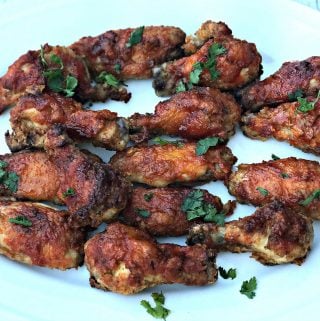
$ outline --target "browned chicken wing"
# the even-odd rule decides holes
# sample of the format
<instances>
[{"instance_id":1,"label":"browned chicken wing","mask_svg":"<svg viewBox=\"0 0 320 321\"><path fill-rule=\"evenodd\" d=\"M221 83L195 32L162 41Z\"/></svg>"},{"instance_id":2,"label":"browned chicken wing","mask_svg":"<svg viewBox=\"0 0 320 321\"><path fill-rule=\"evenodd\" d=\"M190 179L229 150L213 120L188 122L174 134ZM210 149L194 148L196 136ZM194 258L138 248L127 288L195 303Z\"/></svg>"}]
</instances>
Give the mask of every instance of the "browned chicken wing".
<instances>
[{"instance_id":1,"label":"browned chicken wing","mask_svg":"<svg viewBox=\"0 0 320 321\"><path fill-rule=\"evenodd\" d=\"M92 78L89 73L87 66L83 58L75 54L73 50L67 47L45 45L42 50L30 51L23 55L10 66L6 74L0 80L0 112L16 103L19 97L26 94L38 94L47 91L54 91L62 94L71 96L80 101L86 101L90 100L97 101L104 101L109 98L126 101L130 100L130 95L123 86L111 86L105 83L99 83L92 85ZM67 85L67 79L71 76L77 79L77 83L70 87L74 89L74 94L65 90L71 84Z\"/></svg>"},{"instance_id":2,"label":"browned chicken wing","mask_svg":"<svg viewBox=\"0 0 320 321\"><path fill-rule=\"evenodd\" d=\"M238 93L241 98L241 102L245 109L255 111L264 106L269 105L273 105L290 101L296 92L299 91L305 96L315 96L320 89L320 56L314 56L305 60L289 62L284 63L278 71L265 79L245 88Z\"/></svg>"},{"instance_id":3,"label":"browned chicken wing","mask_svg":"<svg viewBox=\"0 0 320 321\"><path fill-rule=\"evenodd\" d=\"M208 191L199 189L195 190L190 188L162 188L150 189L139 187L133 190L132 195L125 209L121 213L120 220L126 224L137 227L155 236L176 236L185 235L190 227L194 224L209 220L205 215L204 211L208 210L225 215L231 215L236 205L234 201L230 201L223 205L219 197L210 194ZM183 206L188 200L193 203L189 210L184 210ZM197 198L194 194L195 191L200 194ZM211 208L207 209L208 205Z\"/></svg>"},{"instance_id":4,"label":"browned chicken wing","mask_svg":"<svg viewBox=\"0 0 320 321\"><path fill-rule=\"evenodd\" d=\"M155 108L155 113L143 115L137 113L129 118L129 126L132 133L131 138L136 141L140 141L151 136L164 134L182 137L188 139L198 139L213 136L226 140L234 133L236 125L240 119L241 109L232 96L226 93L222 93L218 89L198 87L186 92L181 92L176 94L169 99L159 103Z\"/></svg>"},{"instance_id":5,"label":"browned chicken wing","mask_svg":"<svg viewBox=\"0 0 320 321\"><path fill-rule=\"evenodd\" d=\"M222 33L216 37L214 33L210 36L203 36L209 39L199 49L191 55L174 61L165 63L159 68L154 68L154 78L153 87L155 88L157 95L162 96L170 95L176 92L178 85L183 83L186 88L195 85L219 88L223 90L233 90L242 87L256 78L260 75L261 67L261 57L254 44L234 38L230 35ZM192 52L194 49L186 49Z\"/></svg>"},{"instance_id":6,"label":"browned chicken wing","mask_svg":"<svg viewBox=\"0 0 320 321\"><path fill-rule=\"evenodd\" d=\"M11 151L18 151L29 147L43 148L46 134L53 125L60 124L65 127L70 137L77 141L90 140L95 146L99 146L114 150L123 150L126 146L129 139L127 122L124 118L116 116L118 114L108 110L94 111L83 109L81 104L70 98L65 97L56 93L44 94L38 95L28 95L20 98L16 106L11 110L10 119L11 127L13 131L11 134L7 133L6 138L7 143Z\"/></svg>"},{"instance_id":7,"label":"browned chicken wing","mask_svg":"<svg viewBox=\"0 0 320 321\"><path fill-rule=\"evenodd\" d=\"M110 73L123 80L128 79L143 79L152 77L152 68L168 60L171 60L181 56L182 52L181 46L184 42L185 38L185 33L180 29L175 27L159 26L148 26L134 29L132 28L108 31L95 37L84 37L70 46L78 54L84 56L88 64L90 71L96 76L102 72Z\"/></svg>"},{"instance_id":8,"label":"browned chicken wing","mask_svg":"<svg viewBox=\"0 0 320 321\"><path fill-rule=\"evenodd\" d=\"M314 109L304 112L299 112L300 102L285 103L280 105L275 108L265 107L256 114L252 113L246 115L242 117L243 126L242 128L245 134L251 138L263 140L273 137L278 140L283 141L287 141L292 145L306 152L310 152L320 156L320 100L314 105Z\"/></svg>"},{"instance_id":9,"label":"browned chicken wing","mask_svg":"<svg viewBox=\"0 0 320 321\"><path fill-rule=\"evenodd\" d=\"M96 156L80 150L71 145L65 145L65 146L49 150L48 153L41 151L24 151L17 153L0 156L2 167L7 173L15 173L17 177L15 185L11 188L0 182L0 195L5 196L11 196L17 199L25 199L39 201L50 201L67 206L75 225L83 226L88 225L97 226L103 221L111 218L125 207L129 189L129 184L108 165L101 162Z\"/></svg>"},{"instance_id":10,"label":"browned chicken wing","mask_svg":"<svg viewBox=\"0 0 320 321\"><path fill-rule=\"evenodd\" d=\"M244 203L250 203L254 205L259 206L278 200L291 207L299 207L300 205L304 207L306 215L315 219L320 219L320 165L318 162L291 157L288 158L253 164L240 164L237 171L231 174L228 183L229 192L236 197L239 202Z\"/></svg>"},{"instance_id":11,"label":"browned chicken wing","mask_svg":"<svg viewBox=\"0 0 320 321\"><path fill-rule=\"evenodd\" d=\"M198 181L221 180L226 180L231 172L232 166L236 161L236 157L232 153L230 149L224 145L209 149L206 154L198 156L196 153L196 143L190 142L186 142L179 146L175 144L144 146L131 147L121 152L117 152L110 160L111 166L121 173L125 177L132 182L142 183L157 187L164 187L170 184L179 183L189 183Z\"/></svg>"},{"instance_id":12,"label":"browned chicken wing","mask_svg":"<svg viewBox=\"0 0 320 321\"><path fill-rule=\"evenodd\" d=\"M78 228L74 228L68 220L69 214L64 211L58 211L46 206L36 203L29 203L0 201L0 253L11 259L27 264L59 269L63 270L71 268L77 267L82 263L83 257L85 237L85 232Z\"/></svg>"},{"instance_id":13,"label":"browned chicken wing","mask_svg":"<svg viewBox=\"0 0 320 321\"><path fill-rule=\"evenodd\" d=\"M300 211L291 208L281 203L274 202L256 210L254 214L237 220L228 222L223 226L219 226L211 223L198 225L191 228L188 240L189 244L201 243L206 245L210 248L217 250L237 252L252 252L252 257L264 264L270 265L274 264L295 263L300 265L304 260L311 247L313 239L313 231L312 220L303 215Z\"/></svg>"},{"instance_id":14,"label":"browned chicken wing","mask_svg":"<svg viewBox=\"0 0 320 321\"><path fill-rule=\"evenodd\" d=\"M217 271L215 265L215 256L214 252L200 245L190 246L190 247L171 244L159 244L146 233L135 228L117 223L108 226L105 232L98 234L85 243L85 263L90 273L90 284L94 287L124 294L131 294L139 292L146 288L152 287L161 284L165 284L180 283L188 285L205 285L214 283L217 278Z\"/></svg>"}]
</instances>

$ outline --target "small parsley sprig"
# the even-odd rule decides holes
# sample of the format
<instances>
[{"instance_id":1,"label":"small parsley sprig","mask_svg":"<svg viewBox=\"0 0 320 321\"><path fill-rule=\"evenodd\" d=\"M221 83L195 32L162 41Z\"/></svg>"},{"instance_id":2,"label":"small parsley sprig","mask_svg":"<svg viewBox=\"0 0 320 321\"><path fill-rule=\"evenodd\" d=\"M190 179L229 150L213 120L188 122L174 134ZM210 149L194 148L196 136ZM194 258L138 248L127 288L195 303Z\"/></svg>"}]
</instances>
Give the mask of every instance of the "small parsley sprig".
<instances>
[{"instance_id":1,"label":"small parsley sprig","mask_svg":"<svg viewBox=\"0 0 320 321\"><path fill-rule=\"evenodd\" d=\"M128 42L126 43L126 47L129 48L141 42L145 26L141 26L132 31L132 33L130 35Z\"/></svg>"},{"instance_id":2,"label":"small parsley sprig","mask_svg":"<svg viewBox=\"0 0 320 321\"><path fill-rule=\"evenodd\" d=\"M8 163L4 161L0 161L0 184L5 186L7 188L12 192L14 193L17 192L19 179L19 176L14 172L7 171L6 168L8 167Z\"/></svg>"},{"instance_id":3,"label":"small parsley sprig","mask_svg":"<svg viewBox=\"0 0 320 321\"><path fill-rule=\"evenodd\" d=\"M218 269L221 277L225 279L230 279L228 278L232 279L232 280L236 278L237 274L236 269L234 268L230 268L227 272L223 267L219 267Z\"/></svg>"},{"instance_id":4,"label":"small parsley sprig","mask_svg":"<svg viewBox=\"0 0 320 321\"><path fill-rule=\"evenodd\" d=\"M119 88L122 86L126 86L126 84L122 81L118 80L115 76L111 74L106 72L107 71L102 71L97 77L97 82L102 83L103 83L110 86L118 89Z\"/></svg>"},{"instance_id":5,"label":"small parsley sprig","mask_svg":"<svg viewBox=\"0 0 320 321\"><path fill-rule=\"evenodd\" d=\"M320 89L315 100L313 101L308 101L307 98L303 98L299 97L297 99L299 103L299 107L298 105L297 110L298 111L302 113L306 113L314 109L315 108L315 104L319 101L320 97Z\"/></svg>"},{"instance_id":6,"label":"small parsley sprig","mask_svg":"<svg viewBox=\"0 0 320 321\"><path fill-rule=\"evenodd\" d=\"M161 319L166 320L166 319L170 312L170 310L165 307L164 306L165 302L165 298L162 292L160 293L152 293L152 297L154 301L155 305L153 308L149 302L145 300L141 300L140 304L145 308L147 312L155 318L157 319Z\"/></svg>"},{"instance_id":7,"label":"small parsley sprig","mask_svg":"<svg viewBox=\"0 0 320 321\"><path fill-rule=\"evenodd\" d=\"M208 137L204 139L198 141L196 147L196 155L199 156L203 155L207 152L210 147L215 147L218 143L222 141L220 138L216 137Z\"/></svg>"},{"instance_id":8,"label":"small parsley sprig","mask_svg":"<svg viewBox=\"0 0 320 321\"><path fill-rule=\"evenodd\" d=\"M254 298L256 294L255 291L257 288L257 281L256 277L253 277L249 279L251 280L244 281L242 284L240 291L241 294L246 295L249 299L253 299Z\"/></svg>"}]
</instances>

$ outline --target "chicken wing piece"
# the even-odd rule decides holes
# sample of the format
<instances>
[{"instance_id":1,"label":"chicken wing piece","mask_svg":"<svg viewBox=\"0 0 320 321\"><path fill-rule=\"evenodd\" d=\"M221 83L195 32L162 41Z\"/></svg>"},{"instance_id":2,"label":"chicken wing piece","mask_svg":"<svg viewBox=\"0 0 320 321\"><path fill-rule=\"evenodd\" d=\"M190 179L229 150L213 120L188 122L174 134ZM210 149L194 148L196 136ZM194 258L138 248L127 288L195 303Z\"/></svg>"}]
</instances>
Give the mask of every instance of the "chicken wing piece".
<instances>
[{"instance_id":1,"label":"chicken wing piece","mask_svg":"<svg viewBox=\"0 0 320 321\"><path fill-rule=\"evenodd\" d=\"M219 22L217 23L213 21L209 20L202 24L195 34L195 36L187 36L183 47L185 54L189 55L194 53L208 40L212 38L226 36L224 37L232 36L232 30L223 22Z\"/></svg>"},{"instance_id":2,"label":"chicken wing piece","mask_svg":"<svg viewBox=\"0 0 320 321\"><path fill-rule=\"evenodd\" d=\"M156 187L164 187L170 184L179 183L189 183L199 181L222 180L226 180L231 172L232 166L237 160L229 148L224 145L209 149L206 154L198 156L196 153L196 143L190 142L186 142L181 145L171 144L164 145L140 146L131 147L121 152L117 152L110 160L111 166L118 171L131 182L143 183Z\"/></svg>"},{"instance_id":3,"label":"chicken wing piece","mask_svg":"<svg viewBox=\"0 0 320 321\"><path fill-rule=\"evenodd\" d=\"M230 37L223 36L208 40L200 49L190 56L162 64L160 68L155 68L153 86L158 96L166 96L175 93L181 85L188 88L194 85L217 88L223 90L233 90L242 87L256 78L260 75L261 67L261 57L254 44L243 41Z\"/></svg>"},{"instance_id":4,"label":"chicken wing piece","mask_svg":"<svg viewBox=\"0 0 320 321\"><path fill-rule=\"evenodd\" d=\"M86 233L81 229L73 227L68 220L69 214L64 211L58 211L46 206L36 203L0 201L0 253L11 259L27 264L64 270L71 268L77 267L83 262L84 246Z\"/></svg>"},{"instance_id":5,"label":"chicken wing piece","mask_svg":"<svg viewBox=\"0 0 320 321\"><path fill-rule=\"evenodd\" d=\"M299 112L300 102L284 103L275 108L265 107L256 114L252 113L244 115L242 119L243 124L242 129L248 137L255 139L265 140L272 137L281 141L287 141L292 145L306 152L310 152L320 156L320 101L314 104L314 109L307 112Z\"/></svg>"},{"instance_id":6,"label":"chicken wing piece","mask_svg":"<svg viewBox=\"0 0 320 321\"><path fill-rule=\"evenodd\" d=\"M212 195L206 190L186 188L162 188L150 189L139 187L133 190L131 198L126 207L121 213L120 218L123 223L134 226L155 236L176 236L185 235L190 227L196 223L209 221L213 221L216 215L231 215L236 205L234 201L228 201L224 206L219 197ZM189 201L189 208L184 208ZM211 213L212 217L206 216Z\"/></svg>"},{"instance_id":7,"label":"chicken wing piece","mask_svg":"<svg viewBox=\"0 0 320 321\"><path fill-rule=\"evenodd\" d=\"M107 227L106 231L96 235L85 244L85 263L90 273L90 285L94 287L123 294L133 294L142 291L143 289L162 284L182 283L188 285L205 285L214 283L217 278L217 272L215 264L215 253L211 250L207 250L204 246L198 245L188 247L171 244L159 244L146 233L135 228L118 223L113 223Z\"/></svg>"},{"instance_id":8,"label":"chicken wing piece","mask_svg":"<svg viewBox=\"0 0 320 321\"><path fill-rule=\"evenodd\" d=\"M129 184L108 165L103 163L95 156L79 150L71 145L67 145L49 151L48 153L41 151L26 151L0 156L1 174L4 170L5 174L0 180L0 196L11 196L17 199L40 201L49 201L67 206L75 225L84 226L88 225L97 226L103 221L110 219L125 207L128 194L130 189Z\"/></svg>"},{"instance_id":9,"label":"chicken wing piece","mask_svg":"<svg viewBox=\"0 0 320 321\"><path fill-rule=\"evenodd\" d=\"M99 146L114 150L123 150L127 145L129 138L127 121L115 113L108 110L92 111L83 109L81 104L70 98L65 97L56 93L44 94L37 95L29 95L21 97L16 106L11 110L10 119L12 133L7 132L6 139L8 145L11 151L18 151L30 147L43 148L46 134L54 125L59 124L63 125L72 139L78 141L88 140L96 146Z\"/></svg>"},{"instance_id":10,"label":"chicken wing piece","mask_svg":"<svg viewBox=\"0 0 320 321\"><path fill-rule=\"evenodd\" d=\"M96 37L84 37L70 46L78 54L84 56L93 75L97 76L102 72L110 73L123 80L130 79L144 79L152 77L152 68L166 61L180 57L183 51L181 47L185 39L185 33L180 29L175 27L161 26L149 26L145 27L121 29L108 31Z\"/></svg>"},{"instance_id":11,"label":"chicken wing piece","mask_svg":"<svg viewBox=\"0 0 320 321\"><path fill-rule=\"evenodd\" d=\"M91 81L94 80L89 73L87 66L83 58L75 54L73 50L67 47L55 46L50 46L46 44L41 50L35 51L30 51L23 55L9 67L7 72L0 80L0 112L16 103L19 97L26 94L38 94L47 91L54 91L64 95L71 96L80 101L86 101L90 100L97 101L104 101L108 98L118 100L122 100L126 102L130 99L130 95L123 86L119 85L112 86L105 83L98 83L93 86ZM70 77L76 78L76 82L70 81Z\"/></svg>"},{"instance_id":12,"label":"chicken wing piece","mask_svg":"<svg viewBox=\"0 0 320 321\"><path fill-rule=\"evenodd\" d=\"M301 204L304 207L306 215L314 219L320 219L320 201L319 197L320 187L320 164L315 161L300 159L291 157L282 159L253 164L240 164L237 171L231 174L228 183L229 192L236 197L239 202L244 203L250 203L256 206L260 206L276 200L280 201L291 207L300 207Z\"/></svg>"},{"instance_id":13,"label":"chicken wing piece","mask_svg":"<svg viewBox=\"0 0 320 321\"><path fill-rule=\"evenodd\" d=\"M315 96L320 89L320 56L314 56L305 60L288 62L284 63L278 71L265 79L245 88L238 93L238 95L244 108L248 110L255 111L266 105L274 105L286 102L290 102L298 91L305 96Z\"/></svg>"},{"instance_id":14,"label":"chicken wing piece","mask_svg":"<svg viewBox=\"0 0 320 321\"><path fill-rule=\"evenodd\" d=\"M138 142L154 135L160 135L164 134L178 136L188 139L198 139L213 136L226 140L235 133L235 127L240 119L241 110L239 106L230 94L220 92L218 89L197 87L189 91L177 93L169 99L159 103L155 108L155 113L143 115L137 113L129 118L129 126L132 133L131 139Z\"/></svg>"},{"instance_id":15,"label":"chicken wing piece","mask_svg":"<svg viewBox=\"0 0 320 321\"><path fill-rule=\"evenodd\" d=\"M252 252L252 257L263 264L269 265L278 264L291 263L302 264L311 247L313 240L313 229L312 220L304 215L301 211L289 207L279 202L274 202L256 210L254 214L240 219L228 222L223 227L211 223L197 225L191 228L187 243L192 244L200 243L207 245L210 249L235 252Z\"/></svg>"}]
</instances>

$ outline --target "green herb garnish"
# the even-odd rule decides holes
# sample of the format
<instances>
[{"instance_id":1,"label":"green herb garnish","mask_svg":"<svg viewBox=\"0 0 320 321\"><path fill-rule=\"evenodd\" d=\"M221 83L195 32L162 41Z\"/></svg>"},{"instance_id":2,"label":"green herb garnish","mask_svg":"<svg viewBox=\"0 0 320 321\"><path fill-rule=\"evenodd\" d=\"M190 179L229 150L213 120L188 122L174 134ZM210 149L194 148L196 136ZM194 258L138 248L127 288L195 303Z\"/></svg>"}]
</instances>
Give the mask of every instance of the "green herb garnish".
<instances>
[{"instance_id":1,"label":"green herb garnish","mask_svg":"<svg viewBox=\"0 0 320 321\"><path fill-rule=\"evenodd\" d=\"M166 320L166 319L170 312L170 310L164 307L165 302L165 298L162 292L160 293L152 293L152 297L154 301L155 305L153 308L149 302L145 300L141 300L140 304L145 308L147 312L155 318L160 319Z\"/></svg>"},{"instance_id":2,"label":"green herb garnish","mask_svg":"<svg viewBox=\"0 0 320 321\"><path fill-rule=\"evenodd\" d=\"M280 176L285 179L288 178L290 178L289 174L285 173L280 173Z\"/></svg>"},{"instance_id":3,"label":"green herb garnish","mask_svg":"<svg viewBox=\"0 0 320 321\"><path fill-rule=\"evenodd\" d=\"M124 83L116 78L115 76L111 74L104 71L98 75L97 80L99 82L104 83L115 88L119 88L122 85L124 85Z\"/></svg>"},{"instance_id":4,"label":"green herb garnish","mask_svg":"<svg viewBox=\"0 0 320 321\"><path fill-rule=\"evenodd\" d=\"M237 275L236 270L235 268L230 268L227 272L223 267L219 267L218 269L221 277L225 279L230 279L228 278L235 279Z\"/></svg>"},{"instance_id":5,"label":"green herb garnish","mask_svg":"<svg viewBox=\"0 0 320 321\"><path fill-rule=\"evenodd\" d=\"M222 213L218 213L217 209L213 205L209 203L204 200L204 191L197 189L190 192L184 200L181 206L181 210L187 214L187 220L193 220L198 218L202 218L206 222L213 222L221 226L223 226L225 222L225 215Z\"/></svg>"},{"instance_id":6,"label":"green herb garnish","mask_svg":"<svg viewBox=\"0 0 320 321\"><path fill-rule=\"evenodd\" d=\"M24 216L17 216L14 218L10 218L7 220L11 223L24 226L25 227L30 227L32 226L32 222L27 218Z\"/></svg>"},{"instance_id":7,"label":"green herb garnish","mask_svg":"<svg viewBox=\"0 0 320 321\"><path fill-rule=\"evenodd\" d=\"M299 103L299 106L297 107L297 111L304 113L306 113L314 109L316 103L319 101L320 97L320 89L315 100L313 101L308 101L307 98L303 98L299 97L297 99Z\"/></svg>"},{"instance_id":8,"label":"green herb garnish","mask_svg":"<svg viewBox=\"0 0 320 321\"><path fill-rule=\"evenodd\" d=\"M302 90L300 89L299 89L295 91L289 94L288 93L288 98L290 102L298 100L296 99L299 98L303 97L304 94Z\"/></svg>"},{"instance_id":9,"label":"green herb garnish","mask_svg":"<svg viewBox=\"0 0 320 321\"><path fill-rule=\"evenodd\" d=\"M203 70L203 63L199 62L196 62L193 66L193 68L191 72L190 71L189 79L191 84L198 84L200 80L200 76Z\"/></svg>"},{"instance_id":10,"label":"green herb garnish","mask_svg":"<svg viewBox=\"0 0 320 321\"><path fill-rule=\"evenodd\" d=\"M314 191L303 201L300 201L299 204L305 206L311 205L309 204L315 199L319 199L320 197L320 189L318 189Z\"/></svg>"},{"instance_id":11,"label":"green herb garnish","mask_svg":"<svg viewBox=\"0 0 320 321\"><path fill-rule=\"evenodd\" d=\"M126 42L126 47L129 48L141 42L144 30L144 26L143 26L136 28L131 34L127 43Z\"/></svg>"},{"instance_id":12,"label":"green herb garnish","mask_svg":"<svg viewBox=\"0 0 320 321\"><path fill-rule=\"evenodd\" d=\"M200 156L206 153L210 147L213 147L217 145L221 140L220 138L216 137L208 137L204 139L198 141L196 147L196 155L199 156Z\"/></svg>"},{"instance_id":13,"label":"green herb garnish","mask_svg":"<svg viewBox=\"0 0 320 321\"><path fill-rule=\"evenodd\" d=\"M139 216L143 218L147 218L151 215L149 211L148 210L136 208L135 211Z\"/></svg>"},{"instance_id":14,"label":"green herb garnish","mask_svg":"<svg viewBox=\"0 0 320 321\"><path fill-rule=\"evenodd\" d=\"M74 189L72 188L68 188L63 194L64 198L65 197L75 196L76 193Z\"/></svg>"},{"instance_id":15,"label":"green herb garnish","mask_svg":"<svg viewBox=\"0 0 320 321\"><path fill-rule=\"evenodd\" d=\"M12 192L14 193L16 192L18 187L19 177L15 172L10 172L4 169L8 166L8 163L4 161L0 161L0 184L4 185L7 188Z\"/></svg>"},{"instance_id":16,"label":"green herb garnish","mask_svg":"<svg viewBox=\"0 0 320 321\"><path fill-rule=\"evenodd\" d=\"M154 195L153 193L147 193L145 194L144 195L144 199L146 202L150 202Z\"/></svg>"},{"instance_id":17,"label":"green herb garnish","mask_svg":"<svg viewBox=\"0 0 320 321\"><path fill-rule=\"evenodd\" d=\"M187 91L187 88L185 83L181 80L180 80L177 85L176 88L176 93Z\"/></svg>"},{"instance_id":18,"label":"green herb garnish","mask_svg":"<svg viewBox=\"0 0 320 321\"><path fill-rule=\"evenodd\" d=\"M116 63L114 66L114 69L116 73L120 73L121 71L121 64L120 63Z\"/></svg>"},{"instance_id":19,"label":"green herb garnish","mask_svg":"<svg viewBox=\"0 0 320 321\"><path fill-rule=\"evenodd\" d=\"M183 141L175 140L177 141L172 141L166 140L162 138L159 136L152 139L152 141L153 143L159 145L163 146L166 145L170 144L175 145L178 147L183 147L184 145Z\"/></svg>"},{"instance_id":20,"label":"green herb garnish","mask_svg":"<svg viewBox=\"0 0 320 321\"><path fill-rule=\"evenodd\" d=\"M252 277L249 281L244 281L242 284L240 291L240 293L246 295L249 299L253 299L254 298L256 294L255 291L257 288L257 282L256 277Z\"/></svg>"},{"instance_id":21,"label":"green herb garnish","mask_svg":"<svg viewBox=\"0 0 320 321\"><path fill-rule=\"evenodd\" d=\"M278 155L272 154L271 156L273 160L278 160L281 158L277 156Z\"/></svg>"},{"instance_id":22,"label":"green herb garnish","mask_svg":"<svg viewBox=\"0 0 320 321\"><path fill-rule=\"evenodd\" d=\"M266 196L269 194L268 190L265 189L261 187L258 187L255 189L259 191L261 195Z\"/></svg>"}]
</instances>

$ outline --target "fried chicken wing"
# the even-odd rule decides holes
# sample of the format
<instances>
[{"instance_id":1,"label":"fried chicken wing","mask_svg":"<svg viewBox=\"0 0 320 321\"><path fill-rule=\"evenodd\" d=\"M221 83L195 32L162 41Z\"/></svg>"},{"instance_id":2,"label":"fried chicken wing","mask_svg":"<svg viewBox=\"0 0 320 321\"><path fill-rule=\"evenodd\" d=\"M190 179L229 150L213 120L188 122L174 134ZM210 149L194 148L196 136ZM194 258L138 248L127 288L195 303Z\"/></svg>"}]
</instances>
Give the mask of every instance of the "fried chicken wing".
<instances>
[{"instance_id":1,"label":"fried chicken wing","mask_svg":"<svg viewBox=\"0 0 320 321\"><path fill-rule=\"evenodd\" d=\"M226 140L234 133L236 124L240 119L241 109L232 96L226 93L221 93L218 89L210 88L201 88L199 87L192 90L175 94L172 98L159 103L155 108L155 113L143 115L137 113L129 118L129 126L132 133L131 138L135 141L140 141L151 136L164 134L178 136L189 139L198 139L213 136Z\"/></svg>"},{"instance_id":2,"label":"fried chicken wing","mask_svg":"<svg viewBox=\"0 0 320 321\"><path fill-rule=\"evenodd\" d=\"M243 124L242 129L248 137L255 139L265 140L272 137L281 141L287 141L292 145L306 152L310 152L320 156L320 101L314 105L314 109L307 112L299 112L300 102L285 103L280 105L275 108L265 107L257 113L252 113L244 115L242 119Z\"/></svg>"},{"instance_id":3,"label":"fried chicken wing","mask_svg":"<svg viewBox=\"0 0 320 321\"><path fill-rule=\"evenodd\" d=\"M176 92L177 85L182 82L188 87L190 84L217 88L223 90L232 90L242 87L256 78L260 75L261 67L261 57L254 44L239 40L229 36L222 36L207 40L200 49L191 55L174 61L165 63L159 68L154 68L154 77L153 86L158 96L163 96L170 95ZM202 68L197 81L193 80L192 73L199 67L199 63L205 65L210 65ZM212 57L212 49L216 46L225 50L219 52L216 56Z\"/></svg>"},{"instance_id":4,"label":"fried chicken wing","mask_svg":"<svg viewBox=\"0 0 320 321\"><path fill-rule=\"evenodd\" d=\"M82 263L84 251L85 233L82 229L74 228L68 220L69 214L64 211L58 211L46 206L36 203L16 202L0 201L0 253L11 259L27 264L59 269L63 270L71 268L77 267Z\"/></svg>"},{"instance_id":5,"label":"fried chicken wing","mask_svg":"<svg viewBox=\"0 0 320 321\"><path fill-rule=\"evenodd\" d=\"M47 91L55 91L65 95L63 91L67 84L67 77L71 76L77 79L75 90L74 98L82 102L90 100L97 101L104 101L108 98L118 100L122 100L126 102L130 99L130 95L123 86L113 86L103 83L97 83L92 86L92 80L95 80L90 74L83 58L78 55L71 49L67 47L57 46L50 46L46 44L41 50L34 51L30 51L23 55L9 67L7 72L0 80L0 113L7 107L14 105L20 97L26 94L38 94ZM50 75L45 76L48 70Z\"/></svg>"},{"instance_id":6,"label":"fried chicken wing","mask_svg":"<svg viewBox=\"0 0 320 321\"><path fill-rule=\"evenodd\" d=\"M302 91L304 96L315 96L320 89L320 56L314 56L305 60L288 62L284 63L278 71L265 79L245 88L238 93L239 97L241 97L241 102L244 108L248 110L255 111L263 106L270 105L275 105L281 103L288 102L292 99L289 97L298 91Z\"/></svg>"},{"instance_id":7,"label":"fried chicken wing","mask_svg":"<svg viewBox=\"0 0 320 321\"><path fill-rule=\"evenodd\" d=\"M4 162L6 172L18 174L18 180L16 189L10 189L5 185L0 183L0 195L5 196L12 196L18 199L23 199L39 201L50 201L67 206L75 225L86 226L86 225L97 226L103 221L107 220L115 216L119 211L125 207L127 198L129 191L129 184L108 165L103 163L95 156L79 150L71 145L66 145L46 152L40 151L22 151L17 153L0 156L0 161Z\"/></svg>"},{"instance_id":8,"label":"fried chicken wing","mask_svg":"<svg viewBox=\"0 0 320 321\"><path fill-rule=\"evenodd\" d=\"M219 213L223 213L226 215L231 215L235 207L235 202L230 201L223 205L219 197L212 195L207 190L196 190L189 188L162 188L150 189L139 187L134 189L126 207L121 213L120 220L126 224L134 226L155 236L176 236L185 235L190 227L196 223L203 222L203 218L188 219L187 214L182 208L184 201L195 191L199 191L204 204L209 204Z\"/></svg>"},{"instance_id":9,"label":"fried chicken wing","mask_svg":"<svg viewBox=\"0 0 320 321\"><path fill-rule=\"evenodd\" d=\"M254 214L240 219L228 222L223 227L211 223L198 225L191 228L188 240L189 244L201 243L206 245L210 248L217 250L236 252L252 252L252 257L264 264L270 265L277 264L291 263L302 264L311 247L313 239L313 229L312 220L304 215L299 211L281 203L274 202L256 210Z\"/></svg>"},{"instance_id":10,"label":"fried chicken wing","mask_svg":"<svg viewBox=\"0 0 320 321\"><path fill-rule=\"evenodd\" d=\"M304 206L306 215L314 219L320 219L320 199L316 195L312 197L313 193L320 190L320 164L315 161L300 159L290 157L282 159L253 164L240 164L237 171L231 174L228 183L229 192L236 197L239 202L244 203L250 203L254 205L259 206L278 200L291 207L299 207L301 203Z\"/></svg>"},{"instance_id":11,"label":"fried chicken wing","mask_svg":"<svg viewBox=\"0 0 320 321\"><path fill-rule=\"evenodd\" d=\"M145 146L137 146L128 148L124 151L118 152L110 159L110 165L114 168L131 182L135 182L142 183L157 187L164 187L170 184L177 183L189 183L198 181L221 180L226 180L231 172L232 166L236 161L236 157L232 153L230 149L224 145L209 149L206 154L200 156L196 155L196 143L190 142L186 142L181 147L174 144Z\"/></svg>"},{"instance_id":12,"label":"fried chicken wing","mask_svg":"<svg viewBox=\"0 0 320 321\"><path fill-rule=\"evenodd\" d=\"M107 227L106 231L96 235L85 244L85 263L90 273L90 285L94 287L123 294L131 294L139 292L146 288L152 287L161 284L165 284L180 283L188 285L202 285L211 284L215 282L217 278L217 271L215 265L215 255L213 251L199 245L189 247L172 244L159 244L146 233L135 228L118 223L113 223Z\"/></svg>"},{"instance_id":13,"label":"fried chicken wing","mask_svg":"<svg viewBox=\"0 0 320 321\"><path fill-rule=\"evenodd\" d=\"M44 94L38 95L30 95L20 98L16 106L11 110L10 119L11 127L13 131L11 134L7 133L6 138L7 143L11 151L18 151L29 147L43 148L46 133L56 124L62 124L66 129L70 137L77 141L90 140L94 145L116 150L123 150L126 146L129 139L127 121L115 113L108 110L92 111L83 109L81 104L70 98L65 97L56 93Z\"/></svg>"},{"instance_id":14,"label":"fried chicken wing","mask_svg":"<svg viewBox=\"0 0 320 321\"><path fill-rule=\"evenodd\" d=\"M108 31L95 37L84 37L70 46L78 54L84 56L88 64L90 70L95 76L104 71L115 75L119 79L125 80L128 79L144 79L152 77L152 68L168 60L171 60L181 56L182 52L181 46L184 42L185 38L185 33L180 29L175 27L159 26L145 26L147 27L134 29L132 28ZM131 44L132 33L141 33L141 39L135 44Z\"/></svg>"}]
</instances>

